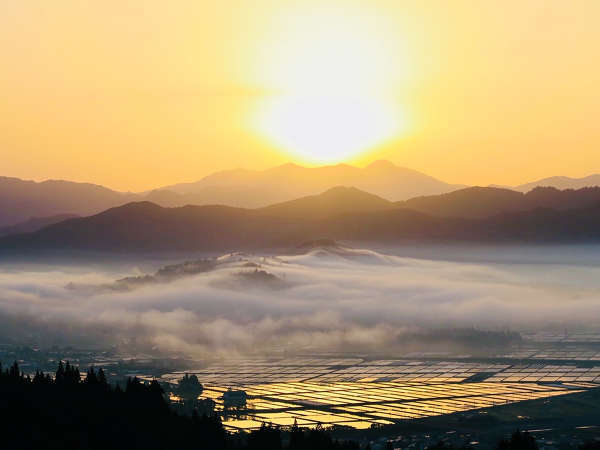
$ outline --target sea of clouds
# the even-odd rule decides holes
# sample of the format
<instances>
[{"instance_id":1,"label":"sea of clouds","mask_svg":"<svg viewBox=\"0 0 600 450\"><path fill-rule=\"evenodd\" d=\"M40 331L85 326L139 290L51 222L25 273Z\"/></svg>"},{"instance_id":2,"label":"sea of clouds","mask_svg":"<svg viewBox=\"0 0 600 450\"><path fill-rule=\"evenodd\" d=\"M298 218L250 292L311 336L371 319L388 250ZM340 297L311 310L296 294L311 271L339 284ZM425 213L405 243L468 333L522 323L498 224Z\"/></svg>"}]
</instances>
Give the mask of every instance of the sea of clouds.
<instances>
[{"instance_id":1,"label":"sea of clouds","mask_svg":"<svg viewBox=\"0 0 600 450\"><path fill-rule=\"evenodd\" d=\"M90 286L108 284L121 277L141 273L137 264L113 266L109 263L84 265L0 264L0 336L4 341L82 346L118 345L159 352L173 352L195 357L208 355L245 354L281 349L291 351L392 349L401 344L403 335L427 329L469 327L498 330L508 328L515 330L558 329L596 329L600 316L600 265L598 249L593 247L531 248L506 248L499 249L428 248L425 253L394 248L386 254L367 250L313 251L307 254L264 258L259 255L230 257L232 262L212 271L166 283L153 284L124 292L66 289L69 283ZM235 274L256 269L241 267L248 259L284 281L286 288L272 289L259 283L236 282Z\"/></svg>"}]
</instances>

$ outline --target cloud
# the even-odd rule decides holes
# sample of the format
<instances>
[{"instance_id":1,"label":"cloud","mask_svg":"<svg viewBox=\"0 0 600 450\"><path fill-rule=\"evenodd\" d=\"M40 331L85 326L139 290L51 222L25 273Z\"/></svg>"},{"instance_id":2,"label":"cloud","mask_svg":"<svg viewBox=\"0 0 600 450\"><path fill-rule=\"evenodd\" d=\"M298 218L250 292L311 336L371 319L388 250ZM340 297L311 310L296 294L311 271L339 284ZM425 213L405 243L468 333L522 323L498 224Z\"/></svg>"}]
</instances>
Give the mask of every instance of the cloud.
<instances>
[{"instance_id":1,"label":"cloud","mask_svg":"<svg viewBox=\"0 0 600 450\"><path fill-rule=\"evenodd\" d=\"M354 350L363 351L401 348L405 336L431 329L469 327L528 330L552 326L568 327L595 326L600 315L600 268L594 263L577 264L572 257L562 264L559 252L549 264L547 254L542 252L537 261L530 249L513 249L509 259L506 252L496 262L491 254L483 261L473 262L441 260L447 256L441 249L437 260L401 257L366 251L347 253L314 252L310 254L277 258L247 257L285 282L286 289L273 289L255 284L229 282L243 269L240 257L231 258L216 270L168 283L155 284L126 292L104 292L93 295L88 291L64 289L68 283L100 285L115 280L114 268L109 266L99 270L97 265L76 269L54 266L48 269L21 267L17 270L0 270L0 329L4 330L2 338L16 341L66 344L134 346L148 351L180 353L193 356L254 353L264 351ZM136 274L140 271L134 267L120 276Z\"/></svg>"}]
</instances>

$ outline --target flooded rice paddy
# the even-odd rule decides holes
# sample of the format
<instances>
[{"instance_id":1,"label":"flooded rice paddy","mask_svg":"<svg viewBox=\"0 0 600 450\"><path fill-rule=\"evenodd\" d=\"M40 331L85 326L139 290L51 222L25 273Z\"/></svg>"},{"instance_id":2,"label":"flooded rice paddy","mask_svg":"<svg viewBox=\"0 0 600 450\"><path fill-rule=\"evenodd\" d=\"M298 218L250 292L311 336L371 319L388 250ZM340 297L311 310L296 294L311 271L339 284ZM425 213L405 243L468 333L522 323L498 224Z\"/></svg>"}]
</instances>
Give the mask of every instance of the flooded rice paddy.
<instances>
[{"instance_id":1,"label":"flooded rice paddy","mask_svg":"<svg viewBox=\"0 0 600 450\"><path fill-rule=\"evenodd\" d=\"M442 361L387 360L365 361L359 358L290 358L277 360L239 360L210 366L186 372L196 374L205 387L201 398L211 398L215 403L215 410L222 416L225 427L230 431L255 429L266 423L286 427L296 424L301 427L332 426L344 426L361 429L387 425L413 419L491 407L504 404L571 394L595 387L600 381L600 366L579 366L575 364L518 364ZM242 390L247 394L245 407L232 411L225 407L222 395L230 389ZM175 382L182 375L181 371L162 376L163 381Z\"/></svg>"}]
</instances>

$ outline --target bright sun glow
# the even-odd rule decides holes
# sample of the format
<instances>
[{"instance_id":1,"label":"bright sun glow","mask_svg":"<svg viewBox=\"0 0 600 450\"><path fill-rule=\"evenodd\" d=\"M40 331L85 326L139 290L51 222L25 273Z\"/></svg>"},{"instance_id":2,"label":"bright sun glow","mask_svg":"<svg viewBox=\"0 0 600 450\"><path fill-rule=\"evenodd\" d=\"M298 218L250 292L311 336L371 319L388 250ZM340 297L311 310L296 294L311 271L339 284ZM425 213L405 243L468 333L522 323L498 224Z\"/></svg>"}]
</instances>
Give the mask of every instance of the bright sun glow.
<instances>
[{"instance_id":1,"label":"bright sun glow","mask_svg":"<svg viewBox=\"0 0 600 450\"><path fill-rule=\"evenodd\" d=\"M357 11L346 10L343 16L338 11L330 14L322 11L317 15L299 11L284 16L274 21L282 27L273 32L277 39L269 39L264 45L265 50L259 62L260 81L275 93L263 102L255 115L253 127L280 148L308 162L327 163L345 161L402 133L406 126L405 119L398 104L394 101L392 92L404 68L400 65L402 51L393 45L400 41L394 37L395 30L386 29L385 20Z\"/></svg>"},{"instance_id":2,"label":"bright sun glow","mask_svg":"<svg viewBox=\"0 0 600 450\"><path fill-rule=\"evenodd\" d=\"M399 122L399 115L383 102L367 97L323 96L284 96L273 99L266 103L265 108L259 118L258 128L277 145L309 162L320 163L330 163L346 160L394 136L400 131Z\"/></svg>"}]
</instances>

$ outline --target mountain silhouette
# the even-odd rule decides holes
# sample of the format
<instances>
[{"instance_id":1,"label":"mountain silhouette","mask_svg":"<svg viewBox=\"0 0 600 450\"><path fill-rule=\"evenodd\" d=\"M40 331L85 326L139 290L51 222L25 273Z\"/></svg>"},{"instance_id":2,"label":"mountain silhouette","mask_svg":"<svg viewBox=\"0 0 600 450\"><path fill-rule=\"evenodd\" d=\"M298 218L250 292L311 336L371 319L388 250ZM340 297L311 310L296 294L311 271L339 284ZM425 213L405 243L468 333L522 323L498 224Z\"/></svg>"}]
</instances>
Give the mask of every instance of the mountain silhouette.
<instances>
[{"instance_id":1,"label":"mountain silhouette","mask_svg":"<svg viewBox=\"0 0 600 450\"><path fill-rule=\"evenodd\" d=\"M419 199L409 203L431 211L426 212L407 208L405 204L393 203L354 188L336 187L316 196L311 196L263 208L249 209L215 205L165 208L149 202L134 202L88 217L68 219L35 232L0 238L0 250L7 252L48 249L118 251L229 251L268 248L289 248L300 243L320 239L384 243L431 242L588 242L600 240L600 188L561 191L551 188L540 188L525 194L494 188L470 188L458 193ZM474 205L475 213L467 209L469 204ZM435 214L435 203L441 213Z\"/></svg>"},{"instance_id":2,"label":"mountain silhouette","mask_svg":"<svg viewBox=\"0 0 600 450\"><path fill-rule=\"evenodd\" d=\"M525 211L537 208L548 208L558 210L578 209L600 204L600 187L560 190L550 187L538 187L528 192L524 193L506 189L491 187L470 187L445 194L434 196L417 197L403 202L395 202L396 207L414 210L435 216L447 217L480 218L511 212Z\"/></svg>"},{"instance_id":3,"label":"mountain silhouette","mask_svg":"<svg viewBox=\"0 0 600 450\"><path fill-rule=\"evenodd\" d=\"M0 227L12 225L25 221L32 217L45 217L60 214L70 214L85 216L98 213L109 208L136 201L149 201L167 207L218 204L239 207L256 208L317 194L336 186L352 186L390 200L401 200L420 195L428 195L448 192L464 186L451 185L415 171L399 167L384 161L378 161L365 168L359 168L343 164L312 168L307 168L290 163L262 171L237 169L214 173L194 183L187 183L169 186L142 193L118 192L95 184L53 180L37 182L5 177L0 177Z\"/></svg>"},{"instance_id":4,"label":"mountain silhouette","mask_svg":"<svg viewBox=\"0 0 600 450\"><path fill-rule=\"evenodd\" d=\"M408 209L436 216L452 217L481 218L504 212L523 209L523 194L513 190L489 187L470 187L442 195L418 197L394 204L399 208Z\"/></svg>"},{"instance_id":5,"label":"mountain silhouette","mask_svg":"<svg viewBox=\"0 0 600 450\"><path fill-rule=\"evenodd\" d=\"M0 177L0 226L8 226L23 222L33 217L47 217L63 214L88 215L97 213L111 207L124 204L138 199L137 195L129 193L121 193L98 185L87 183L80 183L58 180L50 180L41 182L27 181L16 178Z\"/></svg>"},{"instance_id":6,"label":"mountain silhouette","mask_svg":"<svg viewBox=\"0 0 600 450\"><path fill-rule=\"evenodd\" d=\"M44 217L33 217L23 222L10 226L0 228L0 236L23 233L28 233L36 231L53 224L58 223L71 218L77 217L76 215L70 214L59 214L54 216Z\"/></svg>"},{"instance_id":7,"label":"mountain silhouette","mask_svg":"<svg viewBox=\"0 0 600 450\"><path fill-rule=\"evenodd\" d=\"M594 174L580 178L572 178L564 176L555 176L542 179L532 182L520 185L513 188L514 189L521 192L527 192L537 187L552 187L563 190L566 189L580 189L586 187L600 186L600 174Z\"/></svg>"},{"instance_id":8,"label":"mountain silhouette","mask_svg":"<svg viewBox=\"0 0 600 450\"><path fill-rule=\"evenodd\" d=\"M336 186L318 195L302 197L298 199L276 204L266 207L260 209L260 211L267 215L301 219L310 218L315 219L319 219L338 214L353 212L365 212L385 209L393 207L393 203L375 195L365 192L353 187Z\"/></svg>"},{"instance_id":9,"label":"mountain silhouette","mask_svg":"<svg viewBox=\"0 0 600 450\"><path fill-rule=\"evenodd\" d=\"M345 164L308 168L291 163L260 171L239 169L217 172L193 183L184 183L165 187L160 189L197 198L195 204L217 203L233 206L256 208L290 200L295 198L318 194L334 186L352 186L356 188L393 201L403 200L421 195L429 195L449 192L465 186L448 184L429 176L410 169L399 167L387 161L376 161L363 169Z\"/></svg>"},{"instance_id":10,"label":"mountain silhouette","mask_svg":"<svg viewBox=\"0 0 600 450\"><path fill-rule=\"evenodd\" d=\"M165 208L149 202L134 202L125 205L109 209L93 216L71 219L47 227L37 232L0 238L0 248L58 249L63 250L132 251L195 250L199 249L232 251L247 248L256 248L275 244L280 237L289 235L290 230L294 231L300 223L297 219L283 219L262 215L253 210L223 206L187 206L171 208Z\"/></svg>"},{"instance_id":11,"label":"mountain silhouette","mask_svg":"<svg viewBox=\"0 0 600 450\"><path fill-rule=\"evenodd\" d=\"M559 196L570 197L576 204L585 196L536 191L536 195L549 197L543 202L526 201L510 193L528 193L537 186L578 187L600 185L600 174L578 179L554 177L512 188L491 187L500 190L495 193L482 188L448 184L419 172L397 166L387 161L377 161L364 168L355 167L346 164L309 168L290 163L265 170L251 170L239 169L216 172L196 182L172 185L141 193L119 192L95 184L53 180L38 182L0 176L0 228L19 225L33 217L41 218L62 215L88 216L131 202L148 201L164 207L176 207L188 205L224 205L242 208L260 208L318 195L336 186L350 186L388 201L397 202L396 206L446 217L481 217L504 212L526 210L538 206L562 209L562 205L571 202L564 199L555 201ZM330 207L341 213L343 200L329 201ZM326 211L328 202L323 198L321 209ZM21 231L33 231L34 227ZM375 204L369 207L379 209ZM450 197L438 197L445 194Z\"/></svg>"}]
</instances>

